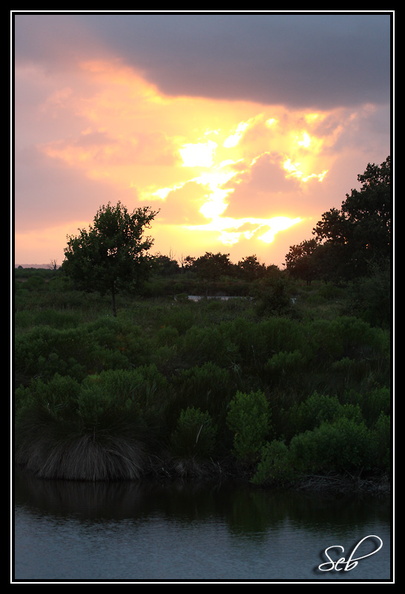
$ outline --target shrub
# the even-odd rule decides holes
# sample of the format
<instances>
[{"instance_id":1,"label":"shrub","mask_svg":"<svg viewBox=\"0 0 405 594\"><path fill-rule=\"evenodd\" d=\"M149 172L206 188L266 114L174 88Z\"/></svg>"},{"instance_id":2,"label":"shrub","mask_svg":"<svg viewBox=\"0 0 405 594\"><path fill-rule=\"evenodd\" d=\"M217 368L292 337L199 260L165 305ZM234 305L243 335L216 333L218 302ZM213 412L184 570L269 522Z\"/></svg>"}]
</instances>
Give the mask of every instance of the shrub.
<instances>
[{"instance_id":1,"label":"shrub","mask_svg":"<svg viewBox=\"0 0 405 594\"><path fill-rule=\"evenodd\" d=\"M289 450L286 444L281 441L274 440L266 443L262 448L260 460L257 467L256 471L251 480L252 483L258 485L267 485L274 482L279 484L291 481L294 476L294 471L291 464Z\"/></svg>"},{"instance_id":2,"label":"shrub","mask_svg":"<svg viewBox=\"0 0 405 594\"><path fill-rule=\"evenodd\" d=\"M361 317L366 321L373 325L379 325L388 328L390 327L391 319L392 298L391 291L391 271L389 265L378 266L374 265L372 268L370 277L360 278L353 282L349 290L349 304L355 315Z\"/></svg>"},{"instance_id":3,"label":"shrub","mask_svg":"<svg viewBox=\"0 0 405 594\"><path fill-rule=\"evenodd\" d=\"M385 339L385 333L381 330L376 328L372 328L368 323L358 318L347 316L341 316L331 320L315 320L308 325L308 340L311 344L313 349L317 352L319 359L323 361L337 361L343 359L355 359L384 357L389 353L388 344Z\"/></svg>"},{"instance_id":4,"label":"shrub","mask_svg":"<svg viewBox=\"0 0 405 594\"><path fill-rule=\"evenodd\" d=\"M183 304L178 307L174 307L170 309L165 311L164 323L176 329L179 334L183 334L192 328L195 321L196 313L194 310L192 302L191 303Z\"/></svg>"},{"instance_id":5,"label":"shrub","mask_svg":"<svg viewBox=\"0 0 405 594\"><path fill-rule=\"evenodd\" d=\"M259 316L284 315L291 313L291 289L286 279L280 275L277 277L268 277L259 282L256 294L256 309Z\"/></svg>"},{"instance_id":6,"label":"shrub","mask_svg":"<svg viewBox=\"0 0 405 594\"><path fill-rule=\"evenodd\" d=\"M190 407L181 410L176 427L171 436L171 445L173 453L180 456L203 458L211 455L215 448L216 429L208 412L202 411L199 408Z\"/></svg>"},{"instance_id":7,"label":"shrub","mask_svg":"<svg viewBox=\"0 0 405 594\"><path fill-rule=\"evenodd\" d=\"M306 431L293 437L289 447L292 463L297 470L305 473L318 472L328 472L349 473L371 468L373 464L372 455L372 434L365 424L347 418L340 418L332 422L325 422L311 431Z\"/></svg>"},{"instance_id":8,"label":"shrub","mask_svg":"<svg viewBox=\"0 0 405 594\"><path fill-rule=\"evenodd\" d=\"M363 396L361 405L364 416L370 424L370 425L378 420L381 414L389 417L391 409L391 390L387 387L381 387L366 392Z\"/></svg>"},{"instance_id":9,"label":"shrub","mask_svg":"<svg viewBox=\"0 0 405 594\"><path fill-rule=\"evenodd\" d=\"M307 353L308 345L306 337L303 332L306 328L296 321L287 318L275 317L264 321L258 325L258 331L262 332L265 340L267 358L272 354L277 353L282 351L287 352L292 352L299 350Z\"/></svg>"},{"instance_id":10,"label":"shrub","mask_svg":"<svg viewBox=\"0 0 405 594\"><path fill-rule=\"evenodd\" d=\"M18 427L18 421L25 413L30 414L30 411L41 409L46 409L50 415L56 418L62 418L68 413L70 414L77 409L77 398L81 388L79 383L73 377L55 374L53 378L46 382L40 379L33 380L28 387L17 387L15 391L15 402L16 422Z\"/></svg>"},{"instance_id":11,"label":"shrub","mask_svg":"<svg viewBox=\"0 0 405 594\"><path fill-rule=\"evenodd\" d=\"M24 381L28 378L39 375L44 379L49 379L56 373L73 376L80 381L88 374L93 374L108 369L127 369L145 364L149 360L150 350L150 344L138 326L130 326L116 319L107 317L90 324L82 324L78 328L58 329L47 326L37 326L30 331L16 337L14 351L16 376L18 381Z\"/></svg>"},{"instance_id":12,"label":"shrub","mask_svg":"<svg viewBox=\"0 0 405 594\"><path fill-rule=\"evenodd\" d=\"M79 411L93 411L96 416L98 411L133 411L144 417L152 418L163 411L166 401L168 386L167 380L157 369L155 365L151 365L129 370L106 370L98 374L88 376L83 383L79 398Z\"/></svg>"},{"instance_id":13,"label":"shrub","mask_svg":"<svg viewBox=\"0 0 405 594\"><path fill-rule=\"evenodd\" d=\"M265 365L265 369L269 372L271 378L276 379L291 380L294 378L294 374L299 374L301 378L301 373L305 366L307 360L300 350L296 350L291 352L280 351L269 358Z\"/></svg>"},{"instance_id":14,"label":"shrub","mask_svg":"<svg viewBox=\"0 0 405 594\"><path fill-rule=\"evenodd\" d=\"M358 405L348 403L346 404L341 404L336 396L329 396L315 392L300 403L292 406L289 412L290 425L295 434L314 429L324 422L332 422L342 417L354 419L357 423L363 420L360 408Z\"/></svg>"},{"instance_id":15,"label":"shrub","mask_svg":"<svg viewBox=\"0 0 405 594\"><path fill-rule=\"evenodd\" d=\"M182 371L173 382L174 388L177 395L176 400L181 407L192 406L206 410L218 420L224 415L230 397L234 390L234 387L229 370L222 368L212 362L208 362L200 366L193 366L192 368Z\"/></svg>"},{"instance_id":16,"label":"shrub","mask_svg":"<svg viewBox=\"0 0 405 594\"><path fill-rule=\"evenodd\" d=\"M77 327L79 321L77 313L56 310L54 309L48 308L39 311L35 313L34 323L37 325L45 325L53 327L53 328L62 329L74 328Z\"/></svg>"},{"instance_id":17,"label":"shrub","mask_svg":"<svg viewBox=\"0 0 405 594\"><path fill-rule=\"evenodd\" d=\"M179 332L176 328L172 326L168 326L164 325L158 331L156 335L157 344L160 346L173 346L177 343L179 336Z\"/></svg>"},{"instance_id":18,"label":"shrub","mask_svg":"<svg viewBox=\"0 0 405 594\"><path fill-rule=\"evenodd\" d=\"M238 391L229 404L229 408L227 416L227 422L228 426L233 433L233 443L234 451L238 459L245 463L252 463L257 461L261 447L262 447L269 433L270 427L270 408L265 394L261 391L246 393Z\"/></svg>"},{"instance_id":19,"label":"shrub","mask_svg":"<svg viewBox=\"0 0 405 594\"><path fill-rule=\"evenodd\" d=\"M231 358L233 363L241 364L245 367L252 366L260 366L265 356L265 341L260 325L241 317L237 317L236 319L228 322L223 322L220 326L221 335L223 336L227 344L233 347L229 349Z\"/></svg>"},{"instance_id":20,"label":"shrub","mask_svg":"<svg viewBox=\"0 0 405 594\"><path fill-rule=\"evenodd\" d=\"M16 337L14 348L14 354L16 377L31 377L40 375L44 379L50 379L57 372L61 374L74 375L78 380L85 376L85 365L88 363L91 351L91 342L82 327L76 329L60 330L45 326L37 326L31 331Z\"/></svg>"},{"instance_id":21,"label":"shrub","mask_svg":"<svg viewBox=\"0 0 405 594\"><path fill-rule=\"evenodd\" d=\"M192 326L185 334L180 344L180 354L183 360L190 365L201 365L207 362L212 362L220 366L225 366L230 363L233 350L233 345L227 342L225 338L217 327L205 327Z\"/></svg>"},{"instance_id":22,"label":"shrub","mask_svg":"<svg viewBox=\"0 0 405 594\"><path fill-rule=\"evenodd\" d=\"M389 472L391 468L391 446L392 442L391 423L391 418L389 414L381 413L374 427L373 436L374 434L375 454L375 458L377 463L382 470Z\"/></svg>"},{"instance_id":23,"label":"shrub","mask_svg":"<svg viewBox=\"0 0 405 594\"><path fill-rule=\"evenodd\" d=\"M110 370L100 374L87 377L81 384L68 377L55 376L48 383L37 379L27 388L18 388L16 392L17 413L16 418L16 461L38 475L47 478L60 478L89 480L128 479L138 478L145 467L145 453L155 435L155 427L149 423L153 412L157 416L156 405L146 401L155 394L159 380L153 368L137 370Z\"/></svg>"}]
</instances>

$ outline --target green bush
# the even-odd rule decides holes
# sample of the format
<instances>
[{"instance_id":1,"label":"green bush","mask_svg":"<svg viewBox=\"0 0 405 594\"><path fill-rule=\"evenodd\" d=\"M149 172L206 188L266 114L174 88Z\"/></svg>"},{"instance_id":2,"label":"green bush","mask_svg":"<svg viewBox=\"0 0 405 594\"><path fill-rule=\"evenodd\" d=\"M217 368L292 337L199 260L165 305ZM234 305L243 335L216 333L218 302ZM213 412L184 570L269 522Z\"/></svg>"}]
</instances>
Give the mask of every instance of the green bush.
<instances>
[{"instance_id":1,"label":"green bush","mask_svg":"<svg viewBox=\"0 0 405 594\"><path fill-rule=\"evenodd\" d=\"M273 354L279 352L293 352L297 350L301 350L301 352L307 352L308 346L307 338L304 333L306 328L296 321L288 318L275 317L264 321L258 325L257 330L263 333L266 347L266 359Z\"/></svg>"},{"instance_id":2,"label":"green bush","mask_svg":"<svg viewBox=\"0 0 405 594\"><path fill-rule=\"evenodd\" d=\"M76 328L62 329L52 328L48 326L36 326L32 330L16 336L14 348L14 358L17 381L40 375L44 379L49 379L56 373L70 375L79 380L84 379L87 374L92 374L108 369L128 369L145 364L150 358L151 346L140 328L136 326L130 326L114 318L105 317L88 324L82 324Z\"/></svg>"},{"instance_id":3,"label":"green bush","mask_svg":"<svg viewBox=\"0 0 405 594\"><path fill-rule=\"evenodd\" d=\"M16 404L17 436L23 424L26 428L30 416L47 417L49 422L58 421L59 430L63 433L82 434L91 433L98 438L112 434L119 435L120 431L124 434L132 433L132 437L157 432L161 423L164 423L164 413L167 397L167 381L153 365L131 370L109 370L90 376L80 383L68 376L56 375L48 381L38 379L31 382L30 386L17 388L15 394Z\"/></svg>"},{"instance_id":4,"label":"green bush","mask_svg":"<svg viewBox=\"0 0 405 594\"><path fill-rule=\"evenodd\" d=\"M260 459L256 471L251 480L252 483L258 485L268 485L272 483L282 484L291 481L294 476L294 472L290 458L289 450L286 444L281 441L274 440L266 443L262 448Z\"/></svg>"},{"instance_id":5,"label":"green bush","mask_svg":"<svg viewBox=\"0 0 405 594\"><path fill-rule=\"evenodd\" d=\"M229 366L235 346L228 342L217 327L206 327L192 326L184 335L180 344L180 355L184 362L190 365L201 365L207 362L212 362L221 367Z\"/></svg>"},{"instance_id":6,"label":"green bush","mask_svg":"<svg viewBox=\"0 0 405 594\"><path fill-rule=\"evenodd\" d=\"M308 324L308 346L317 353L319 360L324 361L336 361L344 359L375 359L381 357L385 357L389 352L389 345L385 340L385 333L379 329L371 327L368 323L358 318L350 316L340 316L331 320L316 320Z\"/></svg>"},{"instance_id":7,"label":"green bush","mask_svg":"<svg viewBox=\"0 0 405 594\"><path fill-rule=\"evenodd\" d=\"M392 301L391 288L392 284L391 273L389 262L388 265L376 266L372 266L371 276L357 279L349 288L349 305L352 312L357 316L362 318L373 326L377 325L388 328L390 327L392 310Z\"/></svg>"},{"instance_id":8,"label":"green bush","mask_svg":"<svg viewBox=\"0 0 405 594\"><path fill-rule=\"evenodd\" d=\"M24 414L28 414L35 409L43 409L48 411L50 415L56 418L62 418L67 415L71 416L77 409L77 399L81 389L80 383L70 376L63 376L56 373L50 380L45 382L41 379L36 379L32 381L28 387L18 386L15 391L15 402L16 422L18 427L18 421Z\"/></svg>"},{"instance_id":9,"label":"green bush","mask_svg":"<svg viewBox=\"0 0 405 594\"><path fill-rule=\"evenodd\" d=\"M325 472L350 473L372 468L373 464L372 437L371 432L364 423L359 423L354 420L346 418L340 418L332 422L325 422L311 431L306 431L293 437L289 447L292 463L297 470L304 473Z\"/></svg>"},{"instance_id":10,"label":"green bush","mask_svg":"<svg viewBox=\"0 0 405 594\"><path fill-rule=\"evenodd\" d=\"M216 429L208 412L199 410L199 408L190 407L181 410L176 427L171 436L170 442L173 453L178 456L204 458L208 457L213 453L215 449Z\"/></svg>"},{"instance_id":11,"label":"green bush","mask_svg":"<svg viewBox=\"0 0 405 594\"><path fill-rule=\"evenodd\" d=\"M377 466L387 472L389 472L391 468L391 448L392 442L391 419L390 415L382 412L376 422L373 431L375 450L375 459Z\"/></svg>"},{"instance_id":12,"label":"green bush","mask_svg":"<svg viewBox=\"0 0 405 594\"><path fill-rule=\"evenodd\" d=\"M44 379L51 379L55 373L71 375L75 375L76 379L81 379L85 374L85 365L88 360L90 352L90 342L82 328L65 330L59 330L45 326L37 326L25 334L16 336L14 346L14 359L17 382L21 379L40 376Z\"/></svg>"},{"instance_id":13,"label":"green bush","mask_svg":"<svg viewBox=\"0 0 405 594\"><path fill-rule=\"evenodd\" d=\"M176 345L179 337L179 333L178 329L172 326L168 326L164 325L158 331L156 335L156 341L159 346L172 346Z\"/></svg>"},{"instance_id":14,"label":"green bush","mask_svg":"<svg viewBox=\"0 0 405 594\"><path fill-rule=\"evenodd\" d=\"M280 275L277 277L268 277L258 283L256 291L256 309L259 316L273 316L288 315L291 311L291 288L287 280Z\"/></svg>"},{"instance_id":15,"label":"green bush","mask_svg":"<svg viewBox=\"0 0 405 594\"><path fill-rule=\"evenodd\" d=\"M295 434L314 429L324 422L332 422L342 417L353 419L357 422L362 422L363 419L359 405L347 403L342 405L336 396L329 396L315 392L298 404L293 405L288 414L291 427Z\"/></svg>"},{"instance_id":16,"label":"green bush","mask_svg":"<svg viewBox=\"0 0 405 594\"><path fill-rule=\"evenodd\" d=\"M164 320L164 324L171 327L175 328L180 335L190 330L195 322L196 314L193 307L196 304L188 302L187 304L180 305L180 307L176 306L170 309L165 311Z\"/></svg>"},{"instance_id":17,"label":"green bush","mask_svg":"<svg viewBox=\"0 0 405 594\"><path fill-rule=\"evenodd\" d=\"M35 314L34 321L35 325L46 325L56 329L60 329L77 328L79 321L77 313L71 312L61 311L49 308L38 311Z\"/></svg>"},{"instance_id":18,"label":"green bush","mask_svg":"<svg viewBox=\"0 0 405 594\"><path fill-rule=\"evenodd\" d=\"M87 377L83 382L79 400L84 408L88 397L91 408L93 400L98 408L103 406L110 410L129 410L136 409L144 415L157 414L163 411L166 404L168 387L168 383L166 379L157 369L155 365L151 365L127 370L106 370L100 373Z\"/></svg>"},{"instance_id":19,"label":"green bush","mask_svg":"<svg viewBox=\"0 0 405 594\"><path fill-rule=\"evenodd\" d=\"M253 463L257 461L260 451L270 431L270 408L265 394L261 391L246 393L238 391L234 397L230 402L227 417L227 423L229 428L233 433L233 445L235 454L238 459L245 463Z\"/></svg>"},{"instance_id":20,"label":"green bush","mask_svg":"<svg viewBox=\"0 0 405 594\"><path fill-rule=\"evenodd\" d=\"M176 395L177 406L183 407L192 406L206 410L219 421L225 413L227 405L231 396L234 392L234 384L229 370L222 368L211 362L207 362L200 366L194 366L189 369L181 371L172 381Z\"/></svg>"},{"instance_id":21,"label":"green bush","mask_svg":"<svg viewBox=\"0 0 405 594\"><path fill-rule=\"evenodd\" d=\"M230 345L229 352L233 363L241 365L245 368L252 368L260 366L265 358L265 340L259 324L241 317L238 317L231 321L223 322L220 326L221 334L228 345Z\"/></svg>"},{"instance_id":22,"label":"green bush","mask_svg":"<svg viewBox=\"0 0 405 594\"><path fill-rule=\"evenodd\" d=\"M265 369L269 374L272 379L283 379L283 381L293 380L295 373L302 377L302 372L305 368L307 360L300 350L297 350L290 352L281 351L271 356L265 364Z\"/></svg>"},{"instance_id":23,"label":"green bush","mask_svg":"<svg viewBox=\"0 0 405 594\"><path fill-rule=\"evenodd\" d=\"M391 409L391 390L387 387L382 387L367 391L366 391L362 397L362 401L361 405L364 417L366 418L370 425L377 421L381 414L389 417Z\"/></svg>"}]
</instances>

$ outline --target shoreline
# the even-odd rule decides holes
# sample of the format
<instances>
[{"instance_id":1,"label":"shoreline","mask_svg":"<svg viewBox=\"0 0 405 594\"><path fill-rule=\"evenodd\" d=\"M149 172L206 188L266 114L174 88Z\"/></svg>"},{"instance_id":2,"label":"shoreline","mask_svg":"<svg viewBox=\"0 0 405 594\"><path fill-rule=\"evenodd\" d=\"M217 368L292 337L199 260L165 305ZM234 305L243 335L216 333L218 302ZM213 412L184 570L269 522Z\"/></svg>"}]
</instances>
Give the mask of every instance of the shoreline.
<instances>
[{"instance_id":1,"label":"shoreline","mask_svg":"<svg viewBox=\"0 0 405 594\"><path fill-rule=\"evenodd\" d=\"M284 481L274 481L260 485L252 483L251 478L252 474L245 469L223 465L214 461L203 462L192 459L181 459L171 462L170 467L167 462L157 461L147 470L137 478L103 479L99 480L78 478L49 477L43 476L26 466L16 463L14 473L27 477L47 482L97 484L123 484L127 483L140 484L150 484L154 482L169 485L179 482L209 486L213 484L232 483L248 486L253 489L266 490L280 490L331 495L363 494L384 497L390 496L392 492L392 482L387 475L365 477L334 474L297 476L296 480Z\"/></svg>"}]
</instances>

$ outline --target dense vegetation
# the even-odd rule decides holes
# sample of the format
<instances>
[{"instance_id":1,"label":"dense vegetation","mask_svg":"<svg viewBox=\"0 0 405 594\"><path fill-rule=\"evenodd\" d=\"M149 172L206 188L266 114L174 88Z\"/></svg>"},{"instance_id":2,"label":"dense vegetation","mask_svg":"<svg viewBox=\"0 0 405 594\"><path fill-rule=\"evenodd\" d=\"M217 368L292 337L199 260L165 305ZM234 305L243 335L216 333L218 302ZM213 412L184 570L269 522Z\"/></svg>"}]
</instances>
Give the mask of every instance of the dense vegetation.
<instances>
[{"instance_id":1,"label":"dense vegetation","mask_svg":"<svg viewBox=\"0 0 405 594\"><path fill-rule=\"evenodd\" d=\"M109 298L76 290L60 271L15 269L15 334L14 341L16 461L43 477L95 479L135 478L150 474L177 476L218 473L243 476L257 484L291 483L308 474L340 474L380 476L390 471L390 339L388 318L377 324L370 324L369 307L359 310L356 282L341 286L315 281L309 285L273 268L257 281L237 281L242 296L223 300L206 298L194 303L183 294L189 289L198 289L200 281L192 271L170 274L155 273L144 288L144 296L119 295L117 316L111 315ZM223 277L203 284L208 294L227 287L232 295L236 278ZM181 283L182 294L174 294Z\"/></svg>"},{"instance_id":2,"label":"dense vegetation","mask_svg":"<svg viewBox=\"0 0 405 594\"><path fill-rule=\"evenodd\" d=\"M122 205L101 208L90 231L70 239L61 269L16 269L14 288L15 455L17 463L41 477L91 480L136 479L142 476L240 476L258 485L293 484L309 475L380 477L390 474L391 419L390 258L390 182L388 160L380 167L371 165L359 179L364 186L347 197L340 210L326 212L314 231L316 238L289 249L286 270L261 264L254 255L232 264L228 254L209 254L177 262L167 255L148 256L151 238L143 239L143 231L156 214L147 210L130 215ZM132 258L137 262L132 274L127 274ZM189 299L190 294L203 296L197 301Z\"/></svg>"}]
</instances>

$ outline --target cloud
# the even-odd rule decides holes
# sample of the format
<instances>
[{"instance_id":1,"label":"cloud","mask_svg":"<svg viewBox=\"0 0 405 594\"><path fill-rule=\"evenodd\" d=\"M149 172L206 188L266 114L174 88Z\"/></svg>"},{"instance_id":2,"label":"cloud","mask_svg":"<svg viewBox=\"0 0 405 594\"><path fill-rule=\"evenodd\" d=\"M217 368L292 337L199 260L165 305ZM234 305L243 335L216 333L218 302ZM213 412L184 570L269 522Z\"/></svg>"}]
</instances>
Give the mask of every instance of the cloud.
<instances>
[{"instance_id":1,"label":"cloud","mask_svg":"<svg viewBox=\"0 0 405 594\"><path fill-rule=\"evenodd\" d=\"M166 94L208 97L218 99L249 100L266 104L283 104L293 108L304 107L328 109L341 105L354 105L365 101L384 102L389 101L390 44L389 40L390 18L388 14L262 14L229 14L111 15L98 15L75 17L79 24L86 25L96 38L101 37L111 50L128 64L138 68Z\"/></svg>"},{"instance_id":2,"label":"cloud","mask_svg":"<svg viewBox=\"0 0 405 594\"><path fill-rule=\"evenodd\" d=\"M284 214L288 212L298 212L303 209L294 207L292 203L298 200L296 195L300 193L299 183L291 178L287 180L279 162L273 162L270 156L265 154L256 161L251 168L241 175L234 191L230 196L226 215L235 218L243 217L268 218L279 215L281 210Z\"/></svg>"},{"instance_id":3,"label":"cloud","mask_svg":"<svg viewBox=\"0 0 405 594\"><path fill-rule=\"evenodd\" d=\"M202 224L206 223L206 219L200 211L207 199L208 194L207 189L193 181L190 181L168 192L167 196L161 202L153 203L156 207L160 209L159 222L168 224L183 225Z\"/></svg>"},{"instance_id":4,"label":"cloud","mask_svg":"<svg viewBox=\"0 0 405 594\"><path fill-rule=\"evenodd\" d=\"M330 109L342 105L356 105L366 101L376 103L389 102L390 52L390 13L280 14L263 12L259 14L124 14L73 14L17 15L17 57L36 58L51 66L63 59L75 60L84 53L115 56L126 64L141 72L165 94L250 101L266 104L281 104L296 108Z\"/></svg>"}]
</instances>

